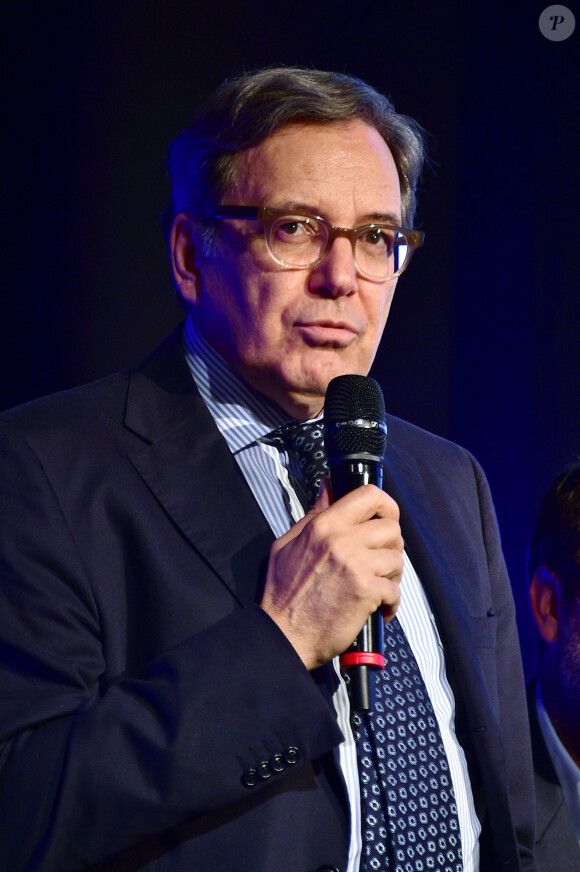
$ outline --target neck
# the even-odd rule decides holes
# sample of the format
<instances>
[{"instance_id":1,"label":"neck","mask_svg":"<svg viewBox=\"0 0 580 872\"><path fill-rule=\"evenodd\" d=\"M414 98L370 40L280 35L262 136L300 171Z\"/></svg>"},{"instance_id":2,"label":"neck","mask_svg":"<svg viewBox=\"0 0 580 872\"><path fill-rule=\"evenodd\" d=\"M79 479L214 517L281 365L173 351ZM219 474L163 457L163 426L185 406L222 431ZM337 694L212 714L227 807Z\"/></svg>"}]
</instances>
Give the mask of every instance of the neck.
<instances>
[{"instance_id":1,"label":"neck","mask_svg":"<svg viewBox=\"0 0 580 872\"><path fill-rule=\"evenodd\" d=\"M278 399L274 400L286 414L299 421L307 421L317 418L322 412L324 404L318 397L315 402L301 401L297 399L288 401L285 397L282 402Z\"/></svg>"},{"instance_id":2,"label":"neck","mask_svg":"<svg viewBox=\"0 0 580 872\"><path fill-rule=\"evenodd\" d=\"M289 390L277 389L277 385L269 373L260 374L239 370L239 375L248 385L274 403L287 415L299 421L306 421L318 417L324 408L324 396L318 393L296 392Z\"/></svg>"}]
</instances>

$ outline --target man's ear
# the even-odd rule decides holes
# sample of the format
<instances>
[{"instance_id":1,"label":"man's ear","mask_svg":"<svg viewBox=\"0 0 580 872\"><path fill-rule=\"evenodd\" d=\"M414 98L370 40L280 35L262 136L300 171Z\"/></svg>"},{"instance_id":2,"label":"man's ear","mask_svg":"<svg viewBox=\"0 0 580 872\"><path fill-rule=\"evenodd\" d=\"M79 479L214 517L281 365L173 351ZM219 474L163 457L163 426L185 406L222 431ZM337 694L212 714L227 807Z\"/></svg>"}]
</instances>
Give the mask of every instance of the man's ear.
<instances>
[{"instance_id":1,"label":"man's ear","mask_svg":"<svg viewBox=\"0 0 580 872\"><path fill-rule=\"evenodd\" d=\"M201 290L201 274L196 263L198 254L195 240L194 223L191 217L185 213L180 213L174 219L170 233L170 251L174 280L181 294L187 303L194 304L198 301Z\"/></svg>"},{"instance_id":2,"label":"man's ear","mask_svg":"<svg viewBox=\"0 0 580 872\"><path fill-rule=\"evenodd\" d=\"M545 643L554 643L558 641L559 635L559 621L561 606L561 587L559 577L551 570L544 566L540 566L536 570L532 579L529 592L532 611L535 619L538 631Z\"/></svg>"}]
</instances>

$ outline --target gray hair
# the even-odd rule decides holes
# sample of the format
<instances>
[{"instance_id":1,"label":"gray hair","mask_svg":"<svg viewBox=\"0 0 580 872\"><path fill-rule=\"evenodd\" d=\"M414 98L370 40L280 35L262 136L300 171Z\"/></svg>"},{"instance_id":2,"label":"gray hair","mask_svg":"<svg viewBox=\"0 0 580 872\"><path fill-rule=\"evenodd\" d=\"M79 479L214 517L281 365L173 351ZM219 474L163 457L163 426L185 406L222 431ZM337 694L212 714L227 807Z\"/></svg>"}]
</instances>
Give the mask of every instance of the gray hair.
<instances>
[{"instance_id":1,"label":"gray hair","mask_svg":"<svg viewBox=\"0 0 580 872\"><path fill-rule=\"evenodd\" d=\"M423 132L418 124L408 117L396 113L389 99L361 80L350 75L291 67L275 67L242 75L225 82L198 106L192 125L176 137L169 149L168 168L172 183L173 215L185 211L200 224L206 244L211 242L214 210L239 180L237 157L239 153L262 142L280 128L292 123L325 123L354 119L360 119L378 131L390 149L396 165L401 189L403 226L412 227L416 204L415 192L425 156Z\"/></svg>"}]
</instances>

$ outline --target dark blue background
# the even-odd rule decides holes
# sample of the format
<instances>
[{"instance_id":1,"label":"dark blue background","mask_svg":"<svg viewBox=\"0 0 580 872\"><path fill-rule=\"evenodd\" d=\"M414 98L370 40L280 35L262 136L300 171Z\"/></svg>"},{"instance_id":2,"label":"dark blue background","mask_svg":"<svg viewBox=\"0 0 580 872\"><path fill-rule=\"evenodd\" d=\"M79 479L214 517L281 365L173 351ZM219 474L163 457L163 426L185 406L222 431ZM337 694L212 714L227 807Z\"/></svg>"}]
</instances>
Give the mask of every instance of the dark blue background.
<instances>
[{"instance_id":1,"label":"dark blue background","mask_svg":"<svg viewBox=\"0 0 580 872\"><path fill-rule=\"evenodd\" d=\"M400 283L374 373L381 380L389 410L470 448L485 467L494 494L519 612L527 673L534 669L534 637L527 611L525 553L540 497L555 473L580 455L580 367L578 351L580 250L578 206L580 9L571 2L579 27L566 42L550 42L539 33L538 16L547 3L509 3L345 2L204 4L184 2L86 2L15 4L2 14L6 104L3 114L3 263L0 406L6 407L44 393L77 384L139 361L182 316L173 294L158 218L169 197L164 165L166 144L188 121L196 99L232 73L280 62L344 70L391 94L398 110L414 116L430 133L432 166L424 175L418 224L427 231L426 244Z\"/></svg>"}]
</instances>

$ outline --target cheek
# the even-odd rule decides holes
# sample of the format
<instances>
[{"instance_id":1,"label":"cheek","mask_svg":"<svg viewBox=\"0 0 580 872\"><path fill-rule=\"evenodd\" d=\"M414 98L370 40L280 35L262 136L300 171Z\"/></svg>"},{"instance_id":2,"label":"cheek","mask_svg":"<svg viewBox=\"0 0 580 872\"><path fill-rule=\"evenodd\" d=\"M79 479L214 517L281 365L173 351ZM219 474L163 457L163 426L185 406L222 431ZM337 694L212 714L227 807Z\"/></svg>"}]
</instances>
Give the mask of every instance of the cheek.
<instances>
[{"instance_id":1,"label":"cheek","mask_svg":"<svg viewBox=\"0 0 580 872\"><path fill-rule=\"evenodd\" d=\"M275 306L276 296L267 283L257 280L255 276L245 275L240 271L240 275L235 277L236 281L232 283L221 296L221 304L223 308L224 320L235 326L236 332L241 333L247 332L250 337L271 330L276 318ZM244 336L239 337L243 340Z\"/></svg>"},{"instance_id":2,"label":"cheek","mask_svg":"<svg viewBox=\"0 0 580 872\"><path fill-rule=\"evenodd\" d=\"M281 275L269 277L269 281L257 286L251 300L251 313L256 320L256 329L271 335L275 334L279 336L288 335L303 308L303 287L295 288L288 280L292 273L288 272Z\"/></svg>"},{"instance_id":3,"label":"cheek","mask_svg":"<svg viewBox=\"0 0 580 872\"><path fill-rule=\"evenodd\" d=\"M245 292L232 308L232 314L237 322L238 341L250 349L266 351L270 354L279 355L284 347L288 345L291 335L297 307L293 305L287 292L272 282L258 283L251 287L246 286Z\"/></svg>"},{"instance_id":4,"label":"cheek","mask_svg":"<svg viewBox=\"0 0 580 872\"><path fill-rule=\"evenodd\" d=\"M382 335L383 330L387 321L394 294L395 287L394 285L378 295L376 286L375 293L370 292L367 298L367 303L366 308L370 331L373 335L379 339Z\"/></svg>"}]
</instances>

